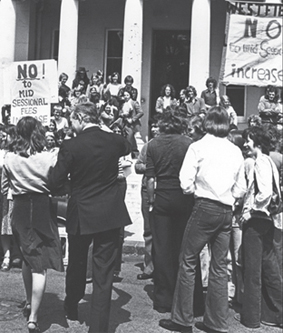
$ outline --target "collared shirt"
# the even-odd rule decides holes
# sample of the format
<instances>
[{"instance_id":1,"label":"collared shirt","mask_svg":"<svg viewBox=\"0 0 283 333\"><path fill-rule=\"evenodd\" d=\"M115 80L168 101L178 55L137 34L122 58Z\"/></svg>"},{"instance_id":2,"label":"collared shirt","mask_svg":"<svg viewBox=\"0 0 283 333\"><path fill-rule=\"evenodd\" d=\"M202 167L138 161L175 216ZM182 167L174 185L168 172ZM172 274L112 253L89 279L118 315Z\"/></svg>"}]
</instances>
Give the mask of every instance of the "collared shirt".
<instances>
[{"instance_id":1,"label":"collared shirt","mask_svg":"<svg viewBox=\"0 0 283 333\"><path fill-rule=\"evenodd\" d=\"M188 100L185 100L186 108L187 106L187 111L189 116L198 115L201 113L206 111L206 109L204 101L202 98L195 97L192 101Z\"/></svg>"},{"instance_id":2,"label":"collared shirt","mask_svg":"<svg viewBox=\"0 0 283 333\"><path fill-rule=\"evenodd\" d=\"M203 91L202 90L201 97L204 101L206 105L211 106L217 105L217 94L215 90L211 92L209 89L207 89Z\"/></svg>"},{"instance_id":3,"label":"collared shirt","mask_svg":"<svg viewBox=\"0 0 283 333\"><path fill-rule=\"evenodd\" d=\"M198 141L191 144L184 159L180 172L180 180L183 191L188 194L194 193L195 197L211 199L227 205L233 205L235 200L232 195L232 188L236 180L236 177L243 161L243 157L240 149L226 138L221 138L207 133L203 138Z\"/></svg>"}]
</instances>

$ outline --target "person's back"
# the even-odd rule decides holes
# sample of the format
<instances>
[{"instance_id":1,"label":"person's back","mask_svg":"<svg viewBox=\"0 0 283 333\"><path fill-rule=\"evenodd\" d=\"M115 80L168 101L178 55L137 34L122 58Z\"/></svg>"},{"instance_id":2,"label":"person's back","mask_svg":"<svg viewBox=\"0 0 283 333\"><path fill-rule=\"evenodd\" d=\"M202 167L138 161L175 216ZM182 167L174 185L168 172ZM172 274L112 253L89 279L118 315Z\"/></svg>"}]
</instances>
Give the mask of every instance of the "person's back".
<instances>
[{"instance_id":1,"label":"person's back","mask_svg":"<svg viewBox=\"0 0 283 333\"><path fill-rule=\"evenodd\" d=\"M157 186L160 187L161 186L165 188L172 187L180 187L179 174L180 169L184 158L188 148L192 141L189 137L183 135L177 134L166 134L162 133L157 137L151 140L148 144L148 152L151 156L152 161L154 165L151 165L151 168L154 168L154 172L157 180Z\"/></svg>"},{"instance_id":2,"label":"person's back","mask_svg":"<svg viewBox=\"0 0 283 333\"><path fill-rule=\"evenodd\" d=\"M182 168L180 175L181 180L186 178L186 174L190 172L190 168L194 159L198 166L198 170L196 175L195 190L195 196L207 198L212 200L216 200L228 205L232 205L234 201L231 193L231 189L234 184L239 167L239 163L242 159L242 155L241 150L226 138L217 137L207 133L202 139L194 143L190 147L191 153L185 159L183 165L191 165L187 168ZM185 181L181 184L185 192L187 186Z\"/></svg>"},{"instance_id":3,"label":"person's back","mask_svg":"<svg viewBox=\"0 0 283 333\"><path fill-rule=\"evenodd\" d=\"M71 180L71 195L68 203L66 224L69 242L69 260L66 278L66 297L64 303L64 307L67 317L72 320L78 320L78 303L84 297L86 278L87 257L89 246L93 241L92 263L93 287L89 332L107 332L109 323L112 283L119 242L120 228L131 223L131 221L117 181L118 171L118 162L120 157L129 154L131 147L126 139L113 133L108 133L100 129L100 116L99 111L95 104L89 102L75 106L70 118L73 130L77 133L77 137L63 142L58 155L58 161L51 174L49 185L54 190L63 185L68 176Z\"/></svg>"}]
</instances>

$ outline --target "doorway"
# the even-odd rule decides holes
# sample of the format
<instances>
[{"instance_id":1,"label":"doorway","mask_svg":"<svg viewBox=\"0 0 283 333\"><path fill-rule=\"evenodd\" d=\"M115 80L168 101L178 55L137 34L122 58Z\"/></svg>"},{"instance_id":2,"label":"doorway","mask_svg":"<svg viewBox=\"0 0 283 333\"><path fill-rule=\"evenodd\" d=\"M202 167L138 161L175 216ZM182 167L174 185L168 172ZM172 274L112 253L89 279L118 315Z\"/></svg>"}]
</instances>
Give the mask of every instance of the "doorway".
<instances>
[{"instance_id":1,"label":"doorway","mask_svg":"<svg viewBox=\"0 0 283 333\"><path fill-rule=\"evenodd\" d=\"M180 90L187 87L188 83L189 67L189 60L190 34L188 30L154 30L153 33L152 64L151 81L151 89L150 110L149 114L151 118L156 114L155 107L156 99L160 96L160 92L163 85L170 83L175 88L176 94L176 98L178 98Z\"/></svg>"}]
</instances>

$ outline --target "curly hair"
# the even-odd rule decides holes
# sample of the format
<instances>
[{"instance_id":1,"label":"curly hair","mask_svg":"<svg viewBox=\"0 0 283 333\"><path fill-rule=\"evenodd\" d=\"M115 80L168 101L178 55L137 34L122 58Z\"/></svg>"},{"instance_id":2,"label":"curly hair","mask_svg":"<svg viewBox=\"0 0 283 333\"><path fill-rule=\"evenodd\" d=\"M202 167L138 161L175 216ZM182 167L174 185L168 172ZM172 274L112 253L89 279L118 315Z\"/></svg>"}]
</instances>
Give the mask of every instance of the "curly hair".
<instances>
[{"instance_id":1,"label":"curly hair","mask_svg":"<svg viewBox=\"0 0 283 333\"><path fill-rule=\"evenodd\" d=\"M15 153L19 154L19 155L27 158L31 155L42 151L46 145L45 130L41 122L34 118L29 116L21 118L18 122L16 126L17 135L17 139L13 149Z\"/></svg>"},{"instance_id":2,"label":"curly hair","mask_svg":"<svg viewBox=\"0 0 283 333\"><path fill-rule=\"evenodd\" d=\"M258 127L254 126L255 127L250 127L244 130L243 134L242 135L246 142L248 138L249 138L254 141L254 145L255 147L259 147L260 145L262 153L269 155L270 150L271 146L270 137L262 127Z\"/></svg>"},{"instance_id":3,"label":"curly hair","mask_svg":"<svg viewBox=\"0 0 283 333\"><path fill-rule=\"evenodd\" d=\"M189 97L189 91L192 90L195 98L197 96L197 92L195 87L191 85L187 87L186 90L186 97Z\"/></svg>"},{"instance_id":4,"label":"curly hair","mask_svg":"<svg viewBox=\"0 0 283 333\"><path fill-rule=\"evenodd\" d=\"M279 99L279 93L278 89L274 86L270 85L268 85L265 90L265 98L268 99L269 99L269 92L273 92L275 93L274 102L277 103Z\"/></svg>"},{"instance_id":5,"label":"curly hair","mask_svg":"<svg viewBox=\"0 0 283 333\"><path fill-rule=\"evenodd\" d=\"M164 97L165 95L165 90L168 86L171 90L171 91L170 95L171 99L175 98L175 96L176 92L174 87L170 84L166 84L164 85L163 85L160 92L160 96Z\"/></svg>"},{"instance_id":6,"label":"curly hair","mask_svg":"<svg viewBox=\"0 0 283 333\"><path fill-rule=\"evenodd\" d=\"M165 111L160 115L160 119L158 121L158 125L160 133L171 134L182 134L186 133L187 129L187 119L180 113L178 108L167 107Z\"/></svg>"},{"instance_id":7,"label":"curly hair","mask_svg":"<svg viewBox=\"0 0 283 333\"><path fill-rule=\"evenodd\" d=\"M249 116L248 119L248 127L249 127L253 126L251 125L252 121L255 125L256 126L258 127L262 125L262 118L261 120L260 116L253 114Z\"/></svg>"}]
</instances>

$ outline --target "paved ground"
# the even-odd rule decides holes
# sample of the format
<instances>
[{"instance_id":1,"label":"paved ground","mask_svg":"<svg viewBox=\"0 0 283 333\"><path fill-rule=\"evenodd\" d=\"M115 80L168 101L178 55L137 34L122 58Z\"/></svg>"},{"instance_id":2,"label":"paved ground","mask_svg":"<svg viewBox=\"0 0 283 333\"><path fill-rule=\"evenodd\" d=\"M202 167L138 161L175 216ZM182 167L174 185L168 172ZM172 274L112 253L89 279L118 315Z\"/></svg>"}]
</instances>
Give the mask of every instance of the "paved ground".
<instances>
[{"instance_id":1,"label":"paved ground","mask_svg":"<svg viewBox=\"0 0 283 333\"><path fill-rule=\"evenodd\" d=\"M151 280L143 281L138 281L135 276L141 271L142 263L142 257L134 255L124 255L123 260L121 277L121 281L114 284L112 298L110 324L109 333L164 333L168 332L158 326L158 320L170 316L157 313L152 308L152 302L153 284ZM79 316L80 322L67 321L64 316L63 308L64 290L64 280L65 274L49 271L46 291L39 314L39 324L42 332L50 333L55 332L83 333L88 331L89 319L88 315L90 303L91 285L87 285L86 294L79 306ZM0 272L0 333L8 333L27 332L25 319L23 317L19 307L24 299L24 292L20 269L11 269L8 273ZM255 330L245 328L233 318L236 309L231 308L229 316L229 333L249 333L254 331L258 333L280 333L283 331L278 328L261 327ZM193 332L198 333L201 332L195 328Z\"/></svg>"}]
</instances>

